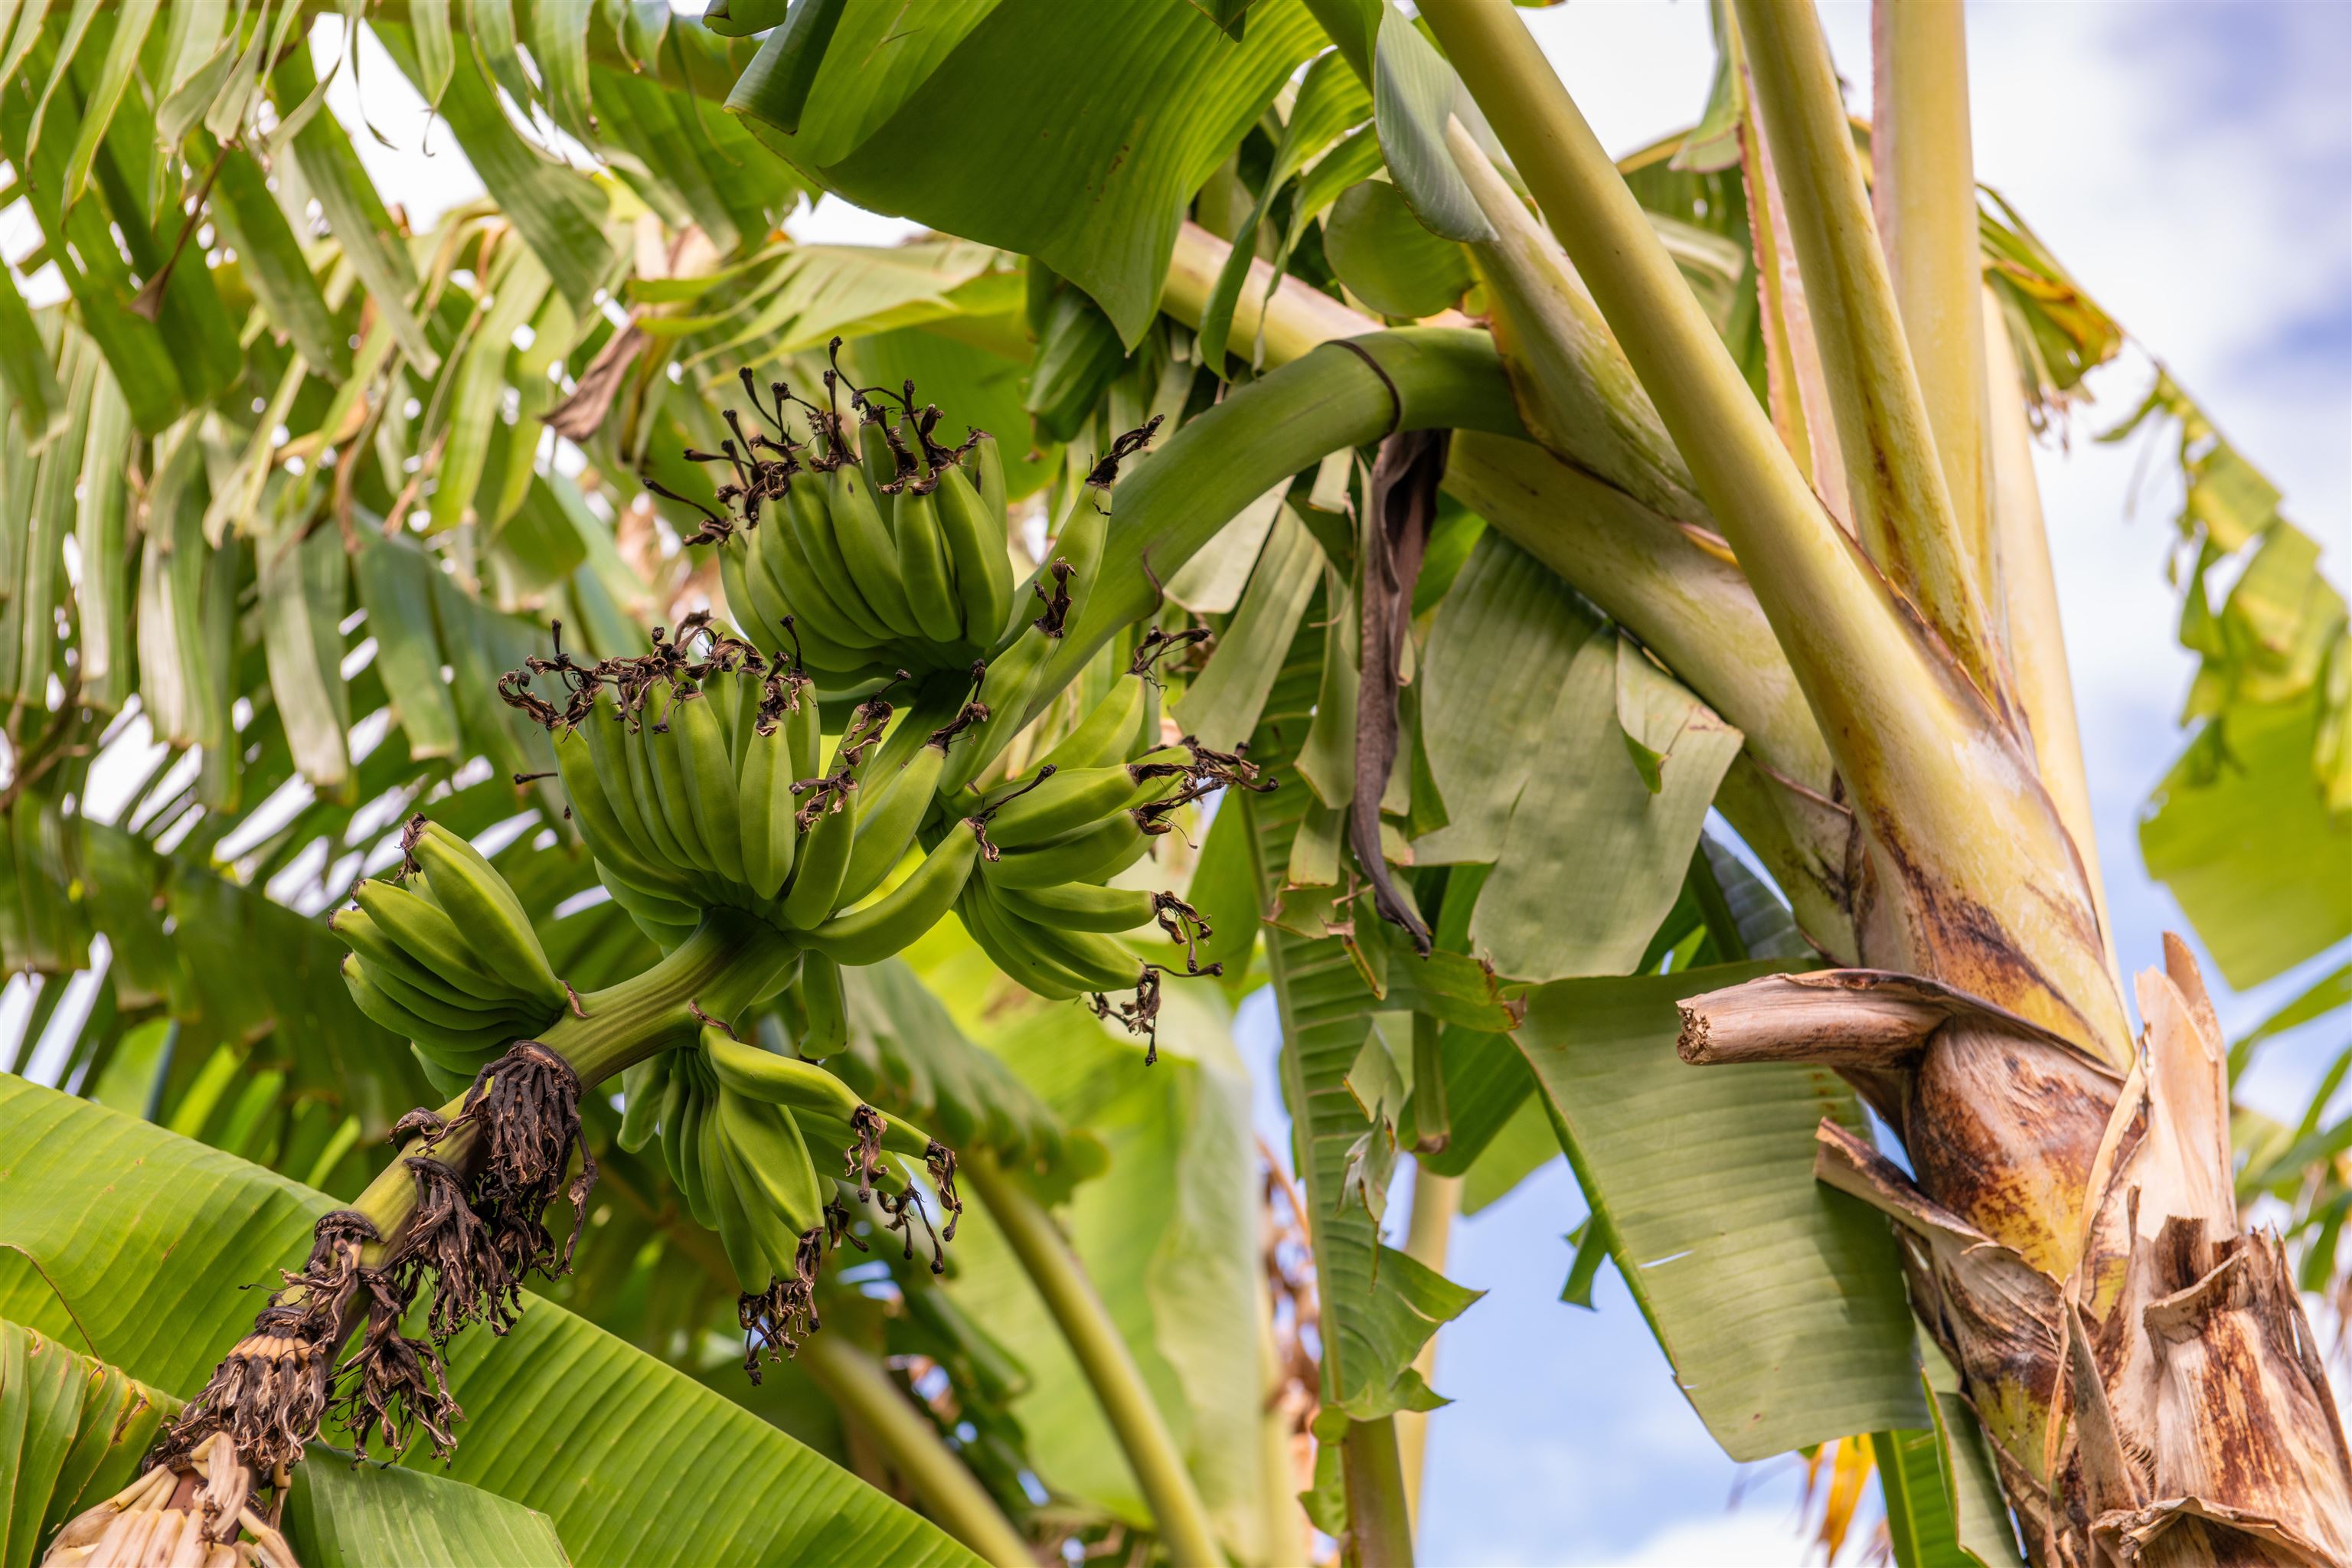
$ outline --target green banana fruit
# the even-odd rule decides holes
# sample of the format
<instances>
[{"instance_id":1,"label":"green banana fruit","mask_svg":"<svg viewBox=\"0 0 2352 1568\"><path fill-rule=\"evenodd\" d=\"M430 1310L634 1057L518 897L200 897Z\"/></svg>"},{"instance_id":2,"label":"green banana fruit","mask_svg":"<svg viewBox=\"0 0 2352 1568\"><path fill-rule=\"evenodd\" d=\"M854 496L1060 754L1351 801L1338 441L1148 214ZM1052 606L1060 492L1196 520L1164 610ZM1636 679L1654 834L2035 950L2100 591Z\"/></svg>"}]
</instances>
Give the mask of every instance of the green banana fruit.
<instances>
[{"instance_id":1,"label":"green banana fruit","mask_svg":"<svg viewBox=\"0 0 2352 1568\"><path fill-rule=\"evenodd\" d=\"M911 611L924 638L941 647L953 647L966 640L963 610L952 575L938 502L927 486L935 480L912 479L894 497L893 521L898 570Z\"/></svg>"},{"instance_id":2,"label":"green banana fruit","mask_svg":"<svg viewBox=\"0 0 2352 1568\"><path fill-rule=\"evenodd\" d=\"M413 847L423 876L488 973L504 976L524 994L555 1005L568 1000L568 994L553 973L524 909L503 878L472 845L439 825L426 821Z\"/></svg>"},{"instance_id":3,"label":"green banana fruit","mask_svg":"<svg viewBox=\"0 0 2352 1568\"><path fill-rule=\"evenodd\" d=\"M839 1052L849 1044L846 1000L840 966L835 960L821 952L810 951L803 955L799 988L807 1026L796 1047L803 1057L820 1058Z\"/></svg>"},{"instance_id":4,"label":"green banana fruit","mask_svg":"<svg viewBox=\"0 0 2352 1568\"><path fill-rule=\"evenodd\" d=\"M837 907L857 903L879 886L905 856L929 805L949 754L949 743L939 731L917 750L911 758L878 784L862 785L861 793L872 792L859 808L853 846L835 901Z\"/></svg>"},{"instance_id":5,"label":"green banana fruit","mask_svg":"<svg viewBox=\"0 0 2352 1568\"><path fill-rule=\"evenodd\" d=\"M968 784L1025 725L1027 709L1035 686L1058 639L1034 625L990 662L980 684L979 700L989 712L968 731L962 746L942 773L938 791L945 798Z\"/></svg>"},{"instance_id":6,"label":"green banana fruit","mask_svg":"<svg viewBox=\"0 0 2352 1568\"><path fill-rule=\"evenodd\" d=\"M646 757L659 816L681 851L684 865L706 873L716 871L716 860L703 841L696 820L688 781L684 742L674 722L685 700L677 691L656 685L647 694L635 740Z\"/></svg>"},{"instance_id":7,"label":"green banana fruit","mask_svg":"<svg viewBox=\"0 0 2352 1568\"><path fill-rule=\"evenodd\" d=\"M983 863L982 876L994 888L1041 889L1066 882L1103 881L1139 858L1150 848L1152 835L1136 810L1117 810L1091 826L1055 842L1031 848L1003 852L996 861Z\"/></svg>"},{"instance_id":8,"label":"green banana fruit","mask_svg":"<svg viewBox=\"0 0 2352 1568\"><path fill-rule=\"evenodd\" d=\"M1001 504L992 507L960 465L948 465L940 470L934 508L952 573L965 639L982 649L991 648L1003 633L1012 612L1013 584L1007 540L1007 521ZM994 442L983 437L980 448L992 454ZM997 475L1001 492L1001 464Z\"/></svg>"},{"instance_id":9,"label":"green banana fruit","mask_svg":"<svg viewBox=\"0 0 2352 1568\"><path fill-rule=\"evenodd\" d=\"M952 908L979 858L980 845L976 824L951 825L947 835L900 885L872 903L835 917L803 934L801 940L812 950L844 964L864 965L881 962L919 939Z\"/></svg>"},{"instance_id":10,"label":"green banana fruit","mask_svg":"<svg viewBox=\"0 0 2352 1568\"><path fill-rule=\"evenodd\" d=\"M888 630L898 637L919 637L921 631L899 576L896 546L865 473L852 461L843 460L825 473L824 494L835 543L860 593Z\"/></svg>"},{"instance_id":11,"label":"green banana fruit","mask_svg":"<svg viewBox=\"0 0 2352 1568\"><path fill-rule=\"evenodd\" d=\"M667 1092L675 1050L663 1050L625 1070L623 1077L625 1106L617 1141L625 1152L638 1153L656 1133L662 1100Z\"/></svg>"},{"instance_id":12,"label":"green banana fruit","mask_svg":"<svg viewBox=\"0 0 2352 1568\"><path fill-rule=\"evenodd\" d=\"M685 774L686 791L695 826L719 876L740 885L746 882L737 796L735 770L719 719L719 702L708 692L688 688L680 690L669 707L670 731ZM732 700L728 701L728 718L732 721Z\"/></svg>"},{"instance_id":13,"label":"green banana fruit","mask_svg":"<svg viewBox=\"0 0 2352 1568\"><path fill-rule=\"evenodd\" d=\"M1158 910L1160 895L1150 890L1112 888L1074 881L1034 889L992 885L990 892L1004 910L1035 923L1062 926L1071 930L1118 935L1135 931L1152 921Z\"/></svg>"},{"instance_id":14,"label":"green banana fruit","mask_svg":"<svg viewBox=\"0 0 2352 1568\"><path fill-rule=\"evenodd\" d=\"M1063 770L1104 766L1126 759L1136 740L1146 705L1146 681L1132 676L1116 679L1110 690L1072 731L1039 759L1040 766L1048 765Z\"/></svg>"}]
</instances>

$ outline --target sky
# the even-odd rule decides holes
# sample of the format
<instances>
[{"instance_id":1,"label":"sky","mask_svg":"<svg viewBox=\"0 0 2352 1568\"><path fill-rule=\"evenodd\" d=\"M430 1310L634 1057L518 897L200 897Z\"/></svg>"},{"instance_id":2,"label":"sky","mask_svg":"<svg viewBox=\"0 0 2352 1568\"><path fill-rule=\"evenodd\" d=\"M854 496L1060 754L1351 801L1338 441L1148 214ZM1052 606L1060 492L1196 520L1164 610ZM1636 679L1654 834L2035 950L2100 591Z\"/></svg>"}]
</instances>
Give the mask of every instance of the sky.
<instances>
[{"instance_id":1,"label":"sky","mask_svg":"<svg viewBox=\"0 0 2352 1568\"><path fill-rule=\"evenodd\" d=\"M2287 494L2286 512L2324 545L2327 574L2342 585L2352 533L2352 3L2013 0L1969 8L1976 164L2136 340L2123 362L2093 379L2096 399L2065 443L2037 454L2118 950L2127 969L2157 962L2161 931L2188 930L2168 895L2141 872L2135 827L2145 797L2179 747L2173 720L2193 668L2172 637L2175 601L2162 574L2179 493L2166 458L2089 439L2134 406L2158 355ZM1449 1275L1490 1294L1444 1336L1434 1385L1456 1402L1432 1417L1420 1553L1424 1564L1794 1564L1802 1561L1791 1462L1738 1468L1721 1456L1681 1397L1621 1281L1605 1270L1591 1313L1556 1300L1584 1205L1558 1160L1502 1201L1456 1226ZM1689 123L1704 100L1713 60L1703 0L1573 0L1524 16L1606 146L1623 153ZM369 116L394 145L353 139L378 184L421 225L481 188L442 132L420 150L421 107L381 52L369 48L359 74ZM2341 1023L2277 1042L2242 1088L2257 1105L2293 1109L2343 1042ZM1853 108L1868 112L1868 7L1832 2L1824 20ZM1236 1033L1263 1085L1261 1119L1275 1148L1286 1148L1274 1082L1272 1012L1263 995L1244 1005ZM789 226L803 238L887 244L912 227L827 200ZM2206 966L2226 1027L2240 1032L2310 983L2325 961L2236 996ZM332 109L356 126L358 103L348 74L330 91Z\"/></svg>"}]
</instances>

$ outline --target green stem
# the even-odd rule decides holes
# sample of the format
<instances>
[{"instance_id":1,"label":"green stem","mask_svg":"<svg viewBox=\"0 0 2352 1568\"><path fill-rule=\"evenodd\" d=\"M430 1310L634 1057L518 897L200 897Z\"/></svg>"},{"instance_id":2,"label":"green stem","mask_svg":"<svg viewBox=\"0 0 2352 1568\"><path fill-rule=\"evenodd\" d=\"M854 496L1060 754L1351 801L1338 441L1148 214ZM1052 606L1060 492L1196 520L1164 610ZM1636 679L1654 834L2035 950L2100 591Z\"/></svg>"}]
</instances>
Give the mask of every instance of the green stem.
<instances>
[{"instance_id":1,"label":"green stem","mask_svg":"<svg viewBox=\"0 0 2352 1568\"><path fill-rule=\"evenodd\" d=\"M796 952L790 940L765 922L740 910L713 908L682 945L642 973L582 998L583 1017L567 1013L540 1037L540 1041L566 1058L587 1089L663 1049L691 1042L700 1026L694 1008L712 1017L729 1018L777 988ZM401 1160L395 1157L351 1206L372 1218L384 1238L379 1250L392 1247L415 1205L415 1184ZM472 1129L462 1126L436 1147L437 1158L461 1162L472 1148ZM455 1118L463 1097L441 1108L444 1118Z\"/></svg>"},{"instance_id":2,"label":"green stem","mask_svg":"<svg viewBox=\"0 0 2352 1568\"><path fill-rule=\"evenodd\" d=\"M1348 1561L1356 1568L1411 1568L1414 1559L1411 1514L1394 1416L1385 1416L1370 1422L1349 1422L1343 1447L1343 1466L1348 1504Z\"/></svg>"},{"instance_id":3,"label":"green stem","mask_svg":"<svg viewBox=\"0 0 2352 1568\"><path fill-rule=\"evenodd\" d=\"M1931 345L1908 342L1834 73L1811 0L1736 0L1739 27L1830 393L1856 528L1870 556L1917 608L1988 699L2001 706L2006 688L1972 557L1947 487L1913 354ZM1959 247L1960 279L1973 279L1977 267L1972 186L1965 182L1967 147L1958 147L1963 184L1948 197L1968 203L1965 226L1936 213ZM1915 201L1905 244L1923 252L1930 247L1935 199ZM1948 150L1941 163L1916 156L1908 172L1940 184L1952 178ZM1939 91L1958 96L1959 135L1966 136L1964 66L1957 88L1946 79ZM1975 355L1979 346L1955 324L1949 352ZM1930 4L1905 9L1951 13L1957 29L1958 6ZM1975 300L1963 282L1959 304L1972 313ZM1950 135L1948 126L1922 132L1929 142ZM1973 445L1964 459L1972 469L1978 459ZM1976 404L1967 408L1972 436Z\"/></svg>"},{"instance_id":4,"label":"green stem","mask_svg":"<svg viewBox=\"0 0 2352 1568\"><path fill-rule=\"evenodd\" d=\"M916 1411L877 1359L837 1332L814 1334L803 1342L795 1362L853 1424L873 1440L938 1523L995 1568L1033 1568L1035 1559L1028 1545L971 1473L940 1439L930 1423Z\"/></svg>"},{"instance_id":5,"label":"green stem","mask_svg":"<svg viewBox=\"0 0 2352 1568\"><path fill-rule=\"evenodd\" d=\"M1224 1563L1203 1502L1133 1356L1071 1246L1039 1200L982 1157L965 1165L974 1190L1007 1239L1059 1326L1101 1405L1145 1494L1171 1561L1181 1568L1210 1568Z\"/></svg>"},{"instance_id":6,"label":"green stem","mask_svg":"<svg viewBox=\"0 0 2352 1568\"><path fill-rule=\"evenodd\" d=\"M1460 1208L1463 1178L1444 1176L1419 1162L1413 1170L1412 1204L1404 1253L1434 1272L1444 1273L1447 1260L1451 1228ZM1406 1501L1411 1520L1419 1521L1431 1412L1400 1412L1397 1417L1400 1455ZM1433 1383L1441 1329L1431 1336L1414 1358L1413 1368L1426 1383ZM1424 1080L1416 1063L1416 1089ZM1423 1018L1415 1016L1417 1036Z\"/></svg>"},{"instance_id":7,"label":"green stem","mask_svg":"<svg viewBox=\"0 0 2352 1568\"><path fill-rule=\"evenodd\" d=\"M2131 1036L2077 861L2038 778L1999 714L1825 513L1617 170L1512 8L1468 0L1427 0L1422 11L1486 114L1639 374L1749 581L1803 690L1864 828L1878 919L1864 961L1926 973L2003 1005L2116 1062L2128 1060ZM1752 51L1763 49L1745 5L1742 31ZM1850 470L1873 448L1855 442ZM1941 495L1939 473L1919 480Z\"/></svg>"},{"instance_id":8,"label":"green stem","mask_svg":"<svg viewBox=\"0 0 2352 1568\"><path fill-rule=\"evenodd\" d=\"M1164 584L1253 500L1334 451L1378 441L1393 431L1454 427L1516 436L1523 433L1491 340L1483 332L1455 329L1402 329L1327 345L1235 393L1187 424L1117 491L1099 579L1033 700L1033 718L1115 633L1156 610Z\"/></svg>"}]
</instances>

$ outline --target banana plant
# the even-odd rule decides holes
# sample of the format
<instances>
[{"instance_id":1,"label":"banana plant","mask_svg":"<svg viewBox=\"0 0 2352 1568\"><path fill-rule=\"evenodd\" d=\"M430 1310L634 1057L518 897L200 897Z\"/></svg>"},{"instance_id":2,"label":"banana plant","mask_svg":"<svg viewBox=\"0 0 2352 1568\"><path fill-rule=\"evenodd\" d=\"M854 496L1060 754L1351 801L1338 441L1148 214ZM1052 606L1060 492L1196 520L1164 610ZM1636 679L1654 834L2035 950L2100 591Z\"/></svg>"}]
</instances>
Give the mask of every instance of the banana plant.
<instances>
[{"instance_id":1,"label":"banana plant","mask_svg":"<svg viewBox=\"0 0 2352 1568\"><path fill-rule=\"evenodd\" d=\"M9 1562L320 1561L490 1552L503 1561L955 1561L1139 1550L1180 1564L1297 1561L1320 1530L1356 1563L1407 1563L1433 1340L1477 1298L1444 1277L1445 1218L1564 1152L1588 1202L1568 1294L1615 1264L1712 1435L1737 1458L1827 1451L1847 1492L1874 1471L1899 1562L2335 1561L2352 1552L2352 1469L2298 1289L2343 1297L2344 1141L2320 1094L2295 1125L2232 1108L2230 1083L2263 1043L2344 1003L2340 971L2231 1048L2185 943L2125 989L2113 949L2030 453L2124 337L2019 215L1974 185L1957 7L1883 5L1871 122L1848 119L1811 9L1790 0L1719 5L1717 76L1694 128L1612 164L1507 6L1370 0L1002 0L904 30L885 6L394 0L344 8L339 58L310 47L319 8L29 3L0 15L0 195L39 237L0 290L0 700L7 700L0 929L53 1089L7 1081L0 1419L40 1434L7 1521ZM2270 483L2168 372L2113 437L2178 427L2192 733L2141 837L2228 982L2254 984L2352 935L2352 839L2345 607ZM324 100L366 28L487 190L415 230ZM1269 985L1294 1146L1259 1169L1223 1010ZM795 244L779 224L820 192L929 226L892 249ZM1297 1241L1265 1240L1259 1182L1293 1187ZM401 1461L325 1480L330 1443ZM250 1329L230 1284L281 1279ZM1409 1234L1387 1212L1402 1164L1415 1167Z\"/></svg>"}]
</instances>

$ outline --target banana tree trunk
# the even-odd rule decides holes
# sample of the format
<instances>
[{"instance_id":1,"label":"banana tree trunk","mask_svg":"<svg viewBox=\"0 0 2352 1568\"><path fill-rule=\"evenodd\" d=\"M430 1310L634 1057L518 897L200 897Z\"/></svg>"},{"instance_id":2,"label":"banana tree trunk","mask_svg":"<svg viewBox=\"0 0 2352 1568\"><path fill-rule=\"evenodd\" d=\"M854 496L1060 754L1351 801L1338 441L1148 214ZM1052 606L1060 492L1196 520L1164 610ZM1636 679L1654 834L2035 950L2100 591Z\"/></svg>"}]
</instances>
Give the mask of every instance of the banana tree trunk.
<instances>
[{"instance_id":1,"label":"banana tree trunk","mask_svg":"<svg viewBox=\"0 0 2352 1568\"><path fill-rule=\"evenodd\" d=\"M1432 0L1423 9L1563 244L1689 465L1802 685L1854 814L1847 861L1861 969L1769 978L1685 1003L1682 1054L1695 1064L1804 1060L1840 1068L1899 1132L1915 1175L1833 1124L1821 1128L1816 1173L1896 1222L1919 1320L1958 1366L2034 1563L2042 1564L2339 1563L2352 1557L2352 1468L2326 1380L2276 1238L2242 1230L2232 1194L2225 1044L2192 960L2177 939L2137 986L2144 1032L2135 1040L2108 969L2087 844L2051 797L1974 575L1981 557L1951 506L1818 26L1795 0L1739 0L1737 12L1811 309L1822 321L1842 445L1872 477L1857 552L1822 511L1549 64L1507 7Z\"/></svg>"}]
</instances>

